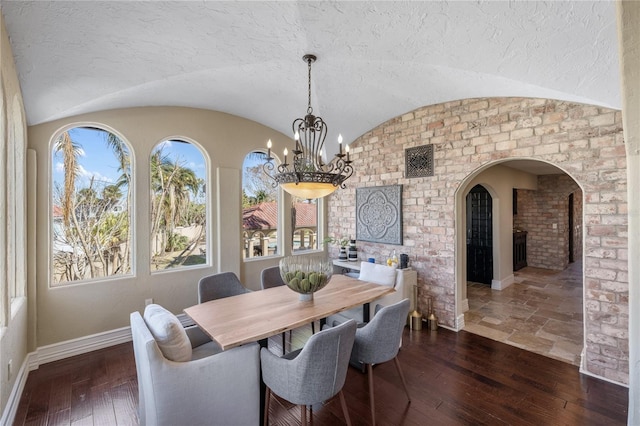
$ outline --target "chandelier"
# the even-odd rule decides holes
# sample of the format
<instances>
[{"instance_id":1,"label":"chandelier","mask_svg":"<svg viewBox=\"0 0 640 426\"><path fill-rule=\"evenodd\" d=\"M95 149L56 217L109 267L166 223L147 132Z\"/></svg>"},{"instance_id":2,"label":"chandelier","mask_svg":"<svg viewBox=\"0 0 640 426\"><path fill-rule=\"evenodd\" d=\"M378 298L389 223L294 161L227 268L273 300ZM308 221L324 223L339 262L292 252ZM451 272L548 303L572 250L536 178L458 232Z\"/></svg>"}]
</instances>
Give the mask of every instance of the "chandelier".
<instances>
[{"instance_id":1,"label":"chandelier","mask_svg":"<svg viewBox=\"0 0 640 426\"><path fill-rule=\"evenodd\" d=\"M295 119L292 124L295 144L292 154L291 163L287 163L288 150L284 148L284 161L276 167L271 156L271 140L267 144L268 152L266 161L263 165L264 172L274 180L273 187L279 185L290 194L303 199L321 198L334 192L338 187L345 188L344 181L353 174L348 146L345 147L345 154L342 149L342 135L338 137L339 151L329 163L323 163L323 148L327 132L327 126L321 117L313 115L313 109L311 105L311 64L317 60L315 55L308 54L303 56L303 60L308 63L308 106L306 115L302 118Z\"/></svg>"}]
</instances>

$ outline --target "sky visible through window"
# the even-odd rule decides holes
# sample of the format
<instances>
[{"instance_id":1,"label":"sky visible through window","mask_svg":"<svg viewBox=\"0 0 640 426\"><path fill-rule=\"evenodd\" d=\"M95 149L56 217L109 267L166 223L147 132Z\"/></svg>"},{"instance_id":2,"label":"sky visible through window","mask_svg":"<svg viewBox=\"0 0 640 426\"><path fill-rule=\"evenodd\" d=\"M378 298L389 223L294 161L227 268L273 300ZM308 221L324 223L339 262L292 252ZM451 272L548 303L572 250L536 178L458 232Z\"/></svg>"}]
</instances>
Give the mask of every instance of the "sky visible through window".
<instances>
[{"instance_id":1,"label":"sky visible through window","mask_svg":"<svg viewBox=\"0 0 640 426\"><path fill-rule=\"evenodd\" d=\"M72 140L83 148L79 156L79 172L77 182L77 188L88 186L90 179L94 176L94 181L109 184L115 183L121 173L118 169L118 164L111 150L105 142L105 131L86 127L79 127L69 130ZM192 169L198 178L204 179L206 172L204 157L197 147L192 144L179 141L170 141L162 142L163 153L174 160L178 160L180 165ZM62 183L64 179L64 171L62 153L55 153L53 158L54 182Z\"/></svg>"}]
</instances>

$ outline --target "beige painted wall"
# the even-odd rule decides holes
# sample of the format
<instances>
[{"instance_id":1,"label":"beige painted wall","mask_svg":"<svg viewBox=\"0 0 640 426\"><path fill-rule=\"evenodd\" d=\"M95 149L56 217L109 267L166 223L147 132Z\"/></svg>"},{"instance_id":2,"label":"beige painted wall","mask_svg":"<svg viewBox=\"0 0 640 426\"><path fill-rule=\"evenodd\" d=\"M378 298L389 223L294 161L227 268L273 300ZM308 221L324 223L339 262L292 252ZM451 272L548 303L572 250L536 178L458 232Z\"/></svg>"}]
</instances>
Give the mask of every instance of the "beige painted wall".
<instances>
[{"instance_id":1,"label":"beige painted wall","mask_svg":"<svg viewBox=\"0 0 640 426\"><path fill-rule=\"evenodd\" d=\"M8 299L8 295L1 292L5 299L1 302L9 309L5 316L5 327L0 327L0 407L4 410L17 377L19 371L27 356L28 321L27 317L28 313L26 299L22 296L12 303ZM4 19L0 14L0 67L2 90L2 111L0 119L6 119L0 127L5 133L3 140L9 140L10 137L23 139L26 134L26 122L20 89L11 49L5 27ZM18 288L26 288L25 276L26 260L25 244L21 243L14 247L7 248L14 253L7 253L0 263L2 281L0 285L4 286L13 285L8 279L8 268L16 268L15 280ZM6 212L1 213L3 227L10 222L6 220L7 215L16 213L15 206L8 204ZM11 377L9 376L7 366L10 360L12 365ZM24 170L24 164L16 164L16 169ZM24 241L22 236L17 236L18 239ZM6 185L2 176L3 181L0 185ZM26 158L26 152L21 157ZM12 224L16 224L15 217ZM16 145L20 146L16 139Z\"/></svg>"},{"instance_id":2,"label":"beige painted wall","mask_svg":"<svg viewBox=\"0 0 640 426\"><path fill-rule=\"evenodd\" d=\"M37 191L37 279L38 297L37 345L42 346L128 326L130 312L144 309L144 300L150 298L176 313L181 313L184 308L197 303L197 282L203 276L220 271L232 271L237 273L249 288L260 289L259 273L263 267L277 264L278 258L272 258L243 262L240 253L241 231L241 168L246 154L255 149L264 149L268 138L274 142L274 150L282 151L290 139L276 131L246 119L213 111L173 107L149 107L99 112L29 127L29 146L36 151L38 164ZM101 125L116 132L132 145L135 169L134 183L135 241L135 274L131 277L53 288L49 288L49 250L50 146L52 139L61 129L86 124ZM210 183L209 206L211 210L209 217L211 265L151 274L149 266L150 253L149 242L149 156L156 144L164 139L182 137L196 142L204 150L210 161L208 172Z\"/></svg>"}]
</instances>

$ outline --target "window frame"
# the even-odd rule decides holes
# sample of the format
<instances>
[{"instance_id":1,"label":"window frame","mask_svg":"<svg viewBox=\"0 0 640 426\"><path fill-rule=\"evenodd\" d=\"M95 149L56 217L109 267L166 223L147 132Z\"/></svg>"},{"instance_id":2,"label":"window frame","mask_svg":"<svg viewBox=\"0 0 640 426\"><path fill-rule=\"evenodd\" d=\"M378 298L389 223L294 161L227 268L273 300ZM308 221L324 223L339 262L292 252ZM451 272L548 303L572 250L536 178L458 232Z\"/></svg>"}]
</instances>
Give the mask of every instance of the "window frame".
<instances>
[{"instance_id":1,"label":"window frame","mask_svg":"<svg viewBox=\"0 0 640 426\"><path fill-rule=\"evenodd\" d=\"M291 254L294 255L306 255L313 254L324 251L324 247L322 246L322 242L324 238L323 231L325 226L321 225L322 221L324 208L326 197L322 197L320 198L316 198L316 241L317 248L313 248L301 250L294 250L293 243L292 241ZM295 234L295 227L292 231L293 234Z\"/></svg>"},{"instance_id":2,"label":"window frame","mask_svg":"<svg viewBox=\"0 0 640 426\"><path fill-rule=\"evenodd\" d=\"M8 113L6 107L4 81L0 72L0 176L7 176L7 179L4 180L5 184L0 185L0 224L0 263L0 330L2 330L8 325L10 308L9 305L9 291L10 284L7 278L7 258L6 253L8 249L6 235L6 222L4 219L7 209L6 185L8 181L7 171L7 143Z\"/></svg>"},{"instance_id":3,"label":"window frame","mask_svg":"<svg viewBox=\"0 0 640 426\"><path fill-rule=\"evenodd\" d=\"M136 258L137 250L136 225L136 157L133 145L121 132L110 126L99 122L84 121L69 123L57 129L52 135L49 141L48 152L47 194L48 204L48 219L47 234L48 247L47 251L48 259L48 289L53 290L72 287L120 280L129 278L133 278L137 276ZM54 225L54 183L53 174L55 166L53 162L53 152L55 143L61 134L75 128L91 128L111 133L115 135L126 144L129 151L131 174L130 186L129 191L130 195L129 218L130 272L121 274L59 283L54 283L53 248L55 236Z\"/></svg>"},{"instance_id":4,"label":"window frame","mask_svg":"<svg viewBox=\"0 0 640 426\"><path fill-rule=\"evenodd\" d=\"M7 170L7 182L13 191L8 193L9 208L14 220L6 220L10 230L9 237L9 248L12 244L15 249L9 250L8 263L8 268L13 274L7 277L10 284L9 291L9 299L11 303L11 314L15 313L16 300L25 297L27 281L26 268L26 256L22 256L17 253L26 253L26 238L27 233L26 222L27 209L25 193L27 195L26 186L27 175L26 160L27 151L26 142L26 129L24 129L23 124L18 118L22 115L22 108L16 93L11 104L12 125L7 125L8 151L11 161L6 162L13 167ZM20 238L20 234L26 237Z\"/></svg>"},{"instance_id":5,"label":"window frame","mask_svg":"<svg viewBox=\"0 0 640 426\"><path fill-rule=\"evenodd\" d=\"M151 159L157 147L163 143L172 141L191 144L198 150L204 162L204 183L206 190L204 195L205 217L206 222L204 226L205 238L205 262L201 264L182 266L171 268L154 270L152 266L153 256L153 252L152 247L153 241L150 237L150 243L148 247L149 253L149 262L148 267L151 275L156 275L183 271L211 267L214 259L213 252L213 225L211 200L213 184L214 184L211 174L211 159L207 150L199 143L194 139L181 135L173 135L161 139L152 146L148 158L149 186L151 183ZM151 199L149 199L149 214L148 216L151 220ZM151 187L148 188L151 195Z\"/></svg>"},{"instance_id":6,"label":"window frame","mask_svg":"<svg viewBox=\"0 0 640 426\"><path fill-rule=\"evenodd\" d=\"M244 245L245 241L244 235L247 231L242 228L242 218L244 207L241 206L241 236L242 240L241 247L242 252L240 254L242 262L247 263L268 259L274 259L286 256L284 244L283 233L285 216L282 209L284 197L283 196L283 190L278 186L274 188L277 216L276 220L277 226L275 230L276 234L276 247L280 249L274 254L269 255L245 257L244 253L245 249ZM242 157L241 172L241 185L240 190L243 194L245 187L244 182L245 162L250 154L258 153L264 155L266 160L268 154L265 149L258 148L252 150ZM253 234L260 232L267 235L275 231L266 231L261 230L253 232ZM274 164L276 168L280 163L278 157L274 156ZM264 176L266 182L271 185L271 182L267 181L268 177Z\"/></svg>"}]
</instances>

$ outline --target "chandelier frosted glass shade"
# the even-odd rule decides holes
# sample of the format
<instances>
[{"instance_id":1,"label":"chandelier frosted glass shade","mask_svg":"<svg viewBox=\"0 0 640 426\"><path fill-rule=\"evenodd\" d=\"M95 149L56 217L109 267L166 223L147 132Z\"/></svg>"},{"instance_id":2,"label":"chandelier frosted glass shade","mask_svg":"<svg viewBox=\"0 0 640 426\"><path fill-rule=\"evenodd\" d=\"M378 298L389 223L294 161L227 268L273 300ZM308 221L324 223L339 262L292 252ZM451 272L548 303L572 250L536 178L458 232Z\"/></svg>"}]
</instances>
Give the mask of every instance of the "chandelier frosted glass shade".
<instances>
[{"instance_id":1,"label":"chandelier frosted glass shade","mask_svg":"<svg viewBox=\"0 0 640 426\"><path fill-rule=\"evenodd\" d=\"M338 188L330 183L302 182L300 183L291 183L281 184L281 187L286 191L296 197L303 199L310 199L321 198L331 194Z\"/></svg>"},{"instance_id":2,"label":"chandelier frosted glass shade","mask_svg":"<svg viewBox=\"0 0 640 426\"><path fill-rule=\"evenodd\" d=\"M314 115L311 105L311 65L317 58L313 55L306 55L302 58L308 63L308 103L307 114L302 118L298 118L293 121L292 128L294 136L295 145L292 151L293 158L291 163L287 163L288 150L284 149L284 159L282 163L276 166L271 155L271 141L267 142L268 151L267 160L263 167L264 172L274 180L273 186L280 185L284 190L297 197L305 199L312 199L324 197L335 191L338 187L345 188L344 181L350 177L353 173L348 147L342 150L342 136L338 137L339 147L339 152L330 162L325 163L323 157L323 149L328 127L322 118Z\"/></svg>"}]
</instances>

